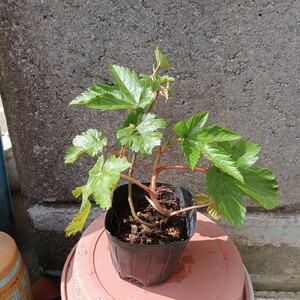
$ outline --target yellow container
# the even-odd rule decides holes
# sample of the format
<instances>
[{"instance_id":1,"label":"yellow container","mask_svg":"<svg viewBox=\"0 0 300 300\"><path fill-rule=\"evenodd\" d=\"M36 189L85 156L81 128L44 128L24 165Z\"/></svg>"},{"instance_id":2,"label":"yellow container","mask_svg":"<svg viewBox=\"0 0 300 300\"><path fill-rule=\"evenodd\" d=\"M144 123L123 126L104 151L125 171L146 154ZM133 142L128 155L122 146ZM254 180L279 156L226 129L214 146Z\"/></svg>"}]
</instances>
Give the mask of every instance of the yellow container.
<instances>
[{"instance_id":1,"label":"yellow container","mask_svg":"<svg viewBox=\"0 0 300 300\"><path fill-rule=\"evenodd\" d=\"M10 236L3 232L0 232L0 300L32 300L31 287L29 277L23 260L18 249L14 240Z\"/></svg>"}]
</instances>

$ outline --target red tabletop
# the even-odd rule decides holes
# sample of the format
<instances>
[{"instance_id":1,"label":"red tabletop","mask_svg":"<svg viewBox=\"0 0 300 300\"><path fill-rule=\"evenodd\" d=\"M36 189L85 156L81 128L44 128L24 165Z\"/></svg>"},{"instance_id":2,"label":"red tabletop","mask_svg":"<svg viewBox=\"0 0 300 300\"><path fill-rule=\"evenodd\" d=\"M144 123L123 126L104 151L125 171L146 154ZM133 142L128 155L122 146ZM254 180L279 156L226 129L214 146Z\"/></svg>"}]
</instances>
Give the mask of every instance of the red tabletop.
<instances>
[{"instance_id":1,"label":"red tabletop","mask_svg":"<svg viewBox=\"0 0 300 300\"><path fill-rule=\"evenodd\" d=\"M223 230L208 218L198 212L197 217L197 229L184 251L175 271L170 279L163 284L149 287L144 287L122 280L116 272L111 262L104 224L104 214L97 218L86 230L77 245L70 254L64 268L61 285L62 300L93 300L97 299L144 300L158 300L162 299L191 300L195 299L212 300L243 300L243 292L245 283L244 270L242 262L236 247Z\"/></svg>"}]
</instances>

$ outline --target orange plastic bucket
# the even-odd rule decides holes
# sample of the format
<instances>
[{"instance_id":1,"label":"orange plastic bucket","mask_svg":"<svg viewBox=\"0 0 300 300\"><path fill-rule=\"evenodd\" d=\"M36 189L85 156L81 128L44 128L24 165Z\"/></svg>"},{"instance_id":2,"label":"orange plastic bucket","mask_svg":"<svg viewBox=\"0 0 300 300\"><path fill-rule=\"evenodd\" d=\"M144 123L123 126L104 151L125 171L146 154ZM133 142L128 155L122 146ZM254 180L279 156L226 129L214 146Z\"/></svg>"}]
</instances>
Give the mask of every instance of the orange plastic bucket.
<instances>
[{"instance_id":1,"label":"orange plastic bucket","mask_svg":"<svg viewBox=\"0 0 300 300\"><path fill-rule=\"evenodd\" d=\"M5 299L14 300L32 300L31 287L29 277L23 260L18 249L14 240L10 236L3 232L0 232L0 300L7 300Z\"/></svg>"}]
</instances>

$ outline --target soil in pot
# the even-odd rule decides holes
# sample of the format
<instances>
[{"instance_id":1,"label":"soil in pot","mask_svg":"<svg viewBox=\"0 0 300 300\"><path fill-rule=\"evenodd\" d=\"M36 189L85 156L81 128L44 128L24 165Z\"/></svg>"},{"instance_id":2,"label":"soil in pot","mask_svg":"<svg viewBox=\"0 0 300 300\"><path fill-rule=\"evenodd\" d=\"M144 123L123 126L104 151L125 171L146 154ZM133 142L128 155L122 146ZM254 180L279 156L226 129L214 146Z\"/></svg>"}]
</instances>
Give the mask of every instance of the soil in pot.
<instances>
[{"instance_id":1,"label":"soil in pot","mask_svg":"<svg viewBox=\"0 0 300 300\"><path fill-rule=\"evenodd\" d=\"M149 227L143 224L138 223L130 217L130 211L127 199L128 188L126 184L116 189L113 199L113 206L107 213L105 224L107 231L113 265L119 274L121 278L129 280L147 286L161 283L167 280L171 275L185 247L195 230L196 212L192 211L182 214L177 215L171 218L167 218L159 214L149 205L147 200L145 200L146 192L135 184L133 187L133 197L136 209L141 219L146 222L156 223L156 227ZM193 205L193 197L189 192L182 188L173 187L166 185L159 185L158 198L163 206L170 210L176 210L179 208Z\"/></svg>"},{"instance_id":2,"label":"soil in pot","mask_svg":"<svg viewBox=\"0 0 300 300\"><path fill-rule=\"evenodd\" d=\"M188 238L185 214L176 215L170 218L165 217L156 211L145 199L145 192L135 194L134 202L138 217L143 221L154 225L153 227L142 224L132 218L129 207L125 209L116 208L117 224L118 222L119 231L116 235L116 237L125 242L136 244L148 244L152 245L167 244L178 241L182 241ZM172 190L167 186L161 185L157 191L157 197L163 208L172 212L180 209L180 200Z\"/></svg>"}]
</instances>

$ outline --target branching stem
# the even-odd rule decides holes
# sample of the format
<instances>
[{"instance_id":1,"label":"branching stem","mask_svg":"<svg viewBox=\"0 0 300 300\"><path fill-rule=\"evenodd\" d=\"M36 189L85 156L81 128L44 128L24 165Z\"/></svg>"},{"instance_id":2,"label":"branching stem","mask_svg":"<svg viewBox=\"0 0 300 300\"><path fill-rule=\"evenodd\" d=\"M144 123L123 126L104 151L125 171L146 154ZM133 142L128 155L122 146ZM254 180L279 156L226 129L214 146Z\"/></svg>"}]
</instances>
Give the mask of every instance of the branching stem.
<instances>
[{"instance_id":1,"label":"branching stem","mask_svg":"<svg viewBox=\"0 0 300 300\"><path fill-rule=\"evenodd\" d=\"M202 205L196 205L188 207L175 211L173 211L170 215L170 217L173 216L177 215L184 212L195 209L199 209L208 207L210 205L208 204L204 204Z\"/></svg>"},{"instance_id":2,"label":"branching stem","mask_svg":"<svg viewBox=\"0 0 300 300\"><path fill-rule=\"evenodd\" d=\"M180 143L181 142L181 138L176 138L178 139L175 139L165 144L162 149L162 152L166 152L169 148L176 144Z\"/></svg>"},{"instance_id":3,"label":"branching stem","mask_svg":"<svg viewBox=\"0 0 300 300\"><path fill-rule=\"evenodd\" d=\"M132 194L133 196L132 189L132 181L128 180L128 200L132 216L135 218L136 218L136 214L133 202ZM128 175L131 179L132 178L134 170L134 166L136 158L137 153L134 153L132 159L131 164Z\"/></svg>"},{"instance_id":4,"label":"branching stem","mask_svg":"<svg viewBox=\"0 0 300 300\"><path fill-rule=\"evenodd\" d=\"M156 91L153 99L147 111L147 113L151 112L153 108L157 101L157 99L159 95L159 91L157 91L157 93Z\"/></svg>"},{"instance_id":5,"label":"branching stem","mask_svg":"<svg viewBox=\"0 0 300 300\"><path fill-rule=\"evenodd\" d=\"M193 169L192 170L189 166L177 165L167 165L165 166L161 166L157 168L156 167L156 172L159 173L166 170L187 170L194 171L202 173L205 173L209 170L205 168L196 167Z\"/></svg>"},{"instance_id":6,"label":"branching stem","mask_svg":"<svg viewBox=\"0 0 300 300\"><path fill-rule=\"evenodd\" d=\"M111 153L118 157L120 157L121 153L120 155L120 152L116 151L113 147L107 146L105 146L105 150L106 149Z\"/></svg>"},{"instance_id":7,"label":"branching stem","mask_svg":"<svg viewBox=\"0 0 300 300\"><path fill-rule=\"evenodd\" d=\"M163 215L167 215L167 217L170 213L161 206L157 199L156 194L156 193L152 191L149 187L136 180L131 177L124 174L120 174L120 177L137 185L146 191L149 195L151 200L150 204L160 213Z\"/></svg>"}]
</instances>

